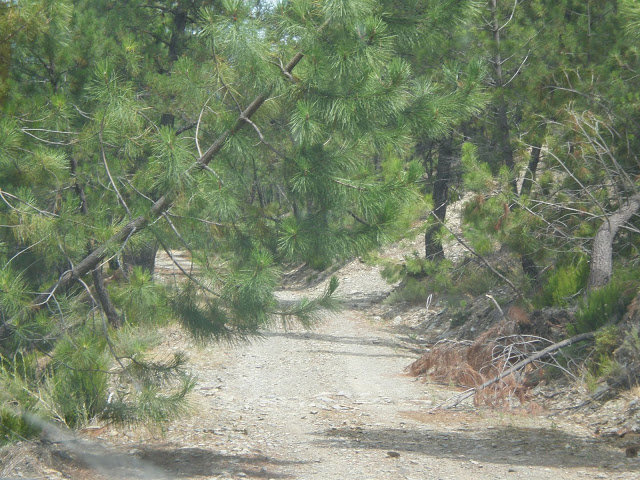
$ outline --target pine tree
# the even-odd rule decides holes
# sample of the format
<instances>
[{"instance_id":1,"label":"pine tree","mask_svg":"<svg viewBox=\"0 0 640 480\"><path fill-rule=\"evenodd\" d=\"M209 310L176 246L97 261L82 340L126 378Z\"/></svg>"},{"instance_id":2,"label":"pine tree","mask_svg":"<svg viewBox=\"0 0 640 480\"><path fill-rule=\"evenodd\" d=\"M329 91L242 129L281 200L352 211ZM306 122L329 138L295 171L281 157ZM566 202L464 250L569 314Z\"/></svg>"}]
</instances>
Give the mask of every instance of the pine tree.
<instances>
[{"instance_id":1,"label":"pine tree","mask_svg":"<svg viewBox=\"0 0 640 480\"><path fill-rule=\"evenodd\" d=\"M461 0L457 1L427 2L418 0L409 2L386 2L385 6L396 34L400 39L400 54L410 63L415 76L413 85L414 101L407 111L405 117L415 142L410 155L422 163L426 178L424 192L430 195L433 206L425 234L425 255L427 259L444 259L441 223L445 221L449 195L449 186L455 183L458 163L456 159L461 143L461 126L480 112L487 100L485 93L486 64L473 48L473 39L467 33L477 19L481 8L477 2ZM427 30L430 35L422 35Z\"/></svg>"},{"instance_id":2,"label":"pine tree","mask_svg":"<svg viewBox=\"0 0 640 480\"><path fill-rule=\"evenodd\" d=\"M561 270L580 271L581 282L578 290L587 286L587 278L577 266L590 258L595 273L600 242L596 238L599 222L609 225L616 211L625 212L625 205L632 205L636 188L632 179L637 169L633 154L635 135L631 134L636 114L632 113L634 80L629 68L637 62L637 55L621 36L620 16L613 2L557 2L538 1L519 3L504 13L510 20L501 31L502 57L510 59L512 72L501 98L505 100L510 137L508 142L500 140L504 135L496 137L495 145L516 146L514 158L523 160L529 152L527 171L519 197L505 189L472 208L467 231L481 243L487 235L492 235L521 255L523 270L534 279L542 269L538 265L557 265L557 272L547 268L547 275L565 275ZM491 157L483 146L485 141L484 127L476 125L471 140L481 146L479 160L491 162ZM510 172L510 182L524 165ZM503 206L510 206L512 211L505 217ZM627 238L633 245L638 240ZM495 3L500 13L500 2ZM506 178L506 173L495 180Z\"/></svg>"},{"instance_id":3,"label":"pine tree","mask_svg":"<svg viewBox=\"0 0 640 480\"><path fill-rule=\"evenodd\" d=\"M33 393L46 384L54 409L48 413L73 426L94 415L124 421L163 421L175 412L194 382L183 370L183 354L159 363L145 359L147 328L176 318L199 339L236 341L247 338L276 318L296 318L309 325L319 308L333 308L334 281L323 297L281 306L274 296L283 262L307 262L318 268L367 250L397 235L420 197L417 182L424 172L418 162L404 162L417 128L439 135L449 131L458 119L459 96L415 76L406 57L412 43L429 36L419 30L449 12L437 2L424 3L418 23L408 19L402 6L366 1L285 2L272 8L250 1L190 2L83 2L30 0L11 7L12 24L17 25L6 81L9 85L0 120L0 181L4 203L0 208L3 270L1 280L3 378L14 386L3 393L3 399L41 407ZM188 250L201 269L179 289L166 291L152 281L145 255L156 248ZM110 392L114 373L125 389ZM41 356L51 359L44 370L36 367Z\"/></svg>"}]
</instances>

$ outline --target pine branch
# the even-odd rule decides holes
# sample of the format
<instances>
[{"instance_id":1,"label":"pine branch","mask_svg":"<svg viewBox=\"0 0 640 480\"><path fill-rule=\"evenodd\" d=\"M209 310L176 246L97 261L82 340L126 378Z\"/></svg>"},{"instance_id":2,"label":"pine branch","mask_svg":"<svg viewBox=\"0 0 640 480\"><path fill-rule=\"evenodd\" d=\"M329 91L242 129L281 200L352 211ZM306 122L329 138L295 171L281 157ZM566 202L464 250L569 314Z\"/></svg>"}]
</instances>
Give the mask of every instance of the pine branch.
<instances>
[{"instance_id":1,"label":"pine branch","mask_svg":"<svg viewBox=\"0 0 640 480\"><path fill-rule=\"evenodd\" d=\"M119 328L121 325L121 319L116 310L105 286L103 277L100 265L91 272L93 277L95 290L103 310L106 315L110 325L115 328Z\"/></svg>"},{"instance_id":2,"label":"pine branch","mask_svg":"<svg viewBox=\"0 0 640 480\"><path fill-rule=\"evenodd\" d=\"M101 156L102 158L104 167L110 182L116 194L119 201L122 205L127 213L130 220L131 214L129 207L122 196L113 179L107 160L104 147L103 134L105 118L106 114L103 116L98 134L99 139Z\"/></svg>"},{"instance_id":3,"label":"pine branch","mask_svg":"<svg viewBox=\"0 0 640 480\"><path fill-rule=\"evenodd\" d=\"M105 257L110 248L123 242L127 239L143 230L170 208L174 200L174 195L166 194L156 201L146 215L142 215L130 221L108 240L101 245L70 270L61 275L55 285L37 297L31 308L38 309L47 303L57 289L65 289L97 266ZM272 88L268 89L254 99L237 118L233 126L218 136L218 137L202 156L194 164L190 169L199 169L204 170L215 156L220 152L228 140L247 124L246 119L250 119L268 98ZM303 53L298 53L285 65L284 70L290 73L304 57Z\"/></svg>"}]
</instances>

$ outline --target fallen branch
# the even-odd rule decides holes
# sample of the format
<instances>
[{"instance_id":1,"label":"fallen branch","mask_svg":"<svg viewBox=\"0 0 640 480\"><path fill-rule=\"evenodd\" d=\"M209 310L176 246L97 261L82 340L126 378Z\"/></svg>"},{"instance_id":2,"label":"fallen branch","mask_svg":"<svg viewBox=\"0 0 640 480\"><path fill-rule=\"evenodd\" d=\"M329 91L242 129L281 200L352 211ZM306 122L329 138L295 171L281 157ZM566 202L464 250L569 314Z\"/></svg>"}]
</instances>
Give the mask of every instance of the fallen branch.
<instances>
[{"instance_id":1,"label":"fallen branch","mask_svg":"<svg viewBox=\"0 0 640 480\"><path fill-rule=\"evenodd\" d=\"M455 407L463 401L480 391L494 384L513 373L523 368L527 365L548 355L560 349L571 345L577 343L594 338L594 332L587 332L572 337L551 345L519 362L477 387L471 388L446 400L433 408L436 410L443 407L450 408ZM449 402L453 402L448 406Z\"/></svg>"}]
</instances>

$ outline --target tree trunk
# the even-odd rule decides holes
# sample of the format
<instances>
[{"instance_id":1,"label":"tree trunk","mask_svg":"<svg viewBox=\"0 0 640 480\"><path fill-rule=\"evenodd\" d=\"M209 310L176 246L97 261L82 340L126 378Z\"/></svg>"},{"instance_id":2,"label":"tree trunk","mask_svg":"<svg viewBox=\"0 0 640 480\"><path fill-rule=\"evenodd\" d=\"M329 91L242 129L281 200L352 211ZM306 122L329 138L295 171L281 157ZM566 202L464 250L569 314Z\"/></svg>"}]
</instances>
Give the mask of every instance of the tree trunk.
<instances>
[{"instance_id":1,"label":"tree trunk","mask_svg":"<svg viewBox=\"0 0 640 480\"><path fill-rule=\"evenodd\" d=\"M8 80L9 78L9 72L11 60L11 41L0 42L0 106L3 106L6 100L9 90Z\"/></svg>"},{"instance_id":2,"label":"tree trunk","mask_svg":"<svg viewBox=\"0 0 640 480\"><path fill-rule=\"evenodd\" d=\"M529 195L531 190L533 181L536 176L537 169L541 155L541 146L534 145L531 150L531 154L527 171L524 178L520 192L520 195ZM537 278L540 272L538 267L534 261L533 256L529 253L521 253L521 265L524 273L530 278Z\"/></svg>"},{"instance_id":3,"label":"tree trunk","mask_svg":"<svg viewBox=\"0 0 640 480\"><path fill-rule=\"evenodd\" d=\"M534 279L538 277L540 273L539 269L534 260L532 255L528 253L521 253L521 265L524 273L530 278Z\"/></svg>"},{"instance_id":4,"label":"tree trunk","mask_svg":"<svg viewBox=\"0 0 640 480\"><path fill-rule=\"evenodd\" d=\"M176 8L172 10L173 20L173 27L168 44L168 54L169 66L166 75L171 75L172 65L178 60L184 49L185 37L185 31L188 19L188 13L181 1L177 3ZM160 125L165 126L174 127L175 119L175 114L166 112L161 115Z\"/></svg>"},{"instance_id":5,"label":"tree trunk","mask_svg":"<svg viewBox=\"0 0 640 480\"><path fill-rule=\"evenodd\" d=\"M169 51L169 61L171 66L178 59L184 49L184 44L185 30L188 19L188 13L185 6L181 4L183 3L179 1L177 7L172 11L174 27L171 34L168 47Z\"/></svg>"},{"instance_id":6,"label":"tree trunk","mask_svg":"<svg viewBox=\"0 0 640 480\"><path fill-rule=\"evenodd\" d=\"M416 143L415 149L415 155L421 158L426 173L428 178L431 178L433 173L433 152L434 142L430 140L421 140Z\"/></svg>"},{"instance_id":7,"label":"tree trunk","mask_svg":"<svg viewBox=\"0 0 640 480\"><path fill-rule=\"evenodd\" d=\"M536 177L537 168L541 157L541 146L534 145L531 149L531 154L526 174L521 188L520 195L529 195L531 190L533 181Z\"/></svg>"},{"instance_id":8,"label":"tree trunk","mask_svg":"<svg viewBox=\"0 0 640 480\"><path fill-rule=\"evenodd\" d=\"M636 193L614 213L606 217L605 220L596 233L593 245L590 266L590 272L587 287L590 290L601 287L607 284L611 278L613 267L613 242L618 231L640 208L640 193Z\"/></svg>"},{"instance_id":9,"label":"tree trunk","mask_svg":"<svg viewBox=\"0 0 640 480\"><path fill-rule=\"evenodd\" d=\"M500 93L496 101L497 102L496 109L498 132L498 141L501 154L502 163L508 168L510 172L514 173L514 165L513 150L510 139L510 127L508 122L506 101L503 94ZM512 184L512 189L516 190L515 177Z\"/></svg>"},{"instance_id":10,"label":"tree trunk","mask_svg":"<svg viewBox=\"0 0 640 480\"><path fill-rule=\"evenodd\" d=\"M434 208L433 213L440 221L430 226L425 234L425 258L432 260L440 259L444 259L444 252L439 234L441 230L441 223L444 223L448 204L448 191L451 174L451 168L453 160L453 137L449 136L440 144L436 172L436 178L433 190L433 196Z\"/></svg>"},{"instance_id":11,"label":"tree trunk","mask_svg":"<svg viewBox=\"0 0 640 480\"><path fill-rule=\"evenodd\" d=\"M514 175L514 166L513 151L510 140L510 129L507 114L507 106L503 91L505 82L502 67L503 62L501 54L501 28L499 24L498 13L497 0L491 0L492 12L492 31L495 45L495 49L493 61L496 75L495 82L495 87L498 93L495 102L498 132L498 141L502 162ZM513 191L517 195L517 182L515 176L510 184Z\"/></svg>"},{"instance_id":12,"label":"tree trunk","mask_svg":"<svg viewBox=\"0 0 640 480\"><path fill-rule=\"evenodd\" d=\"M154 241L146 243L134 250L126 248L122 258L124 265L126 275L132 267L137 266L141 267L146 271L153 275L155 267L155 260L158 249L158 242L154 240Z\"/></svg>"},{"instance_id":13,"label":"tree trunk","mask_svg":"<svg viewBox=\"0 0 640 480\"><path fill-rule=\"evenodd\" d=\"M110 298L108 291L105 286L102 275L102 267L98 267L93 270L92 274L95 290L103 310L107 317L109 323L113 328L117 328L121 327L121 319L116 310Z\"/></svg>"}]
</instances>

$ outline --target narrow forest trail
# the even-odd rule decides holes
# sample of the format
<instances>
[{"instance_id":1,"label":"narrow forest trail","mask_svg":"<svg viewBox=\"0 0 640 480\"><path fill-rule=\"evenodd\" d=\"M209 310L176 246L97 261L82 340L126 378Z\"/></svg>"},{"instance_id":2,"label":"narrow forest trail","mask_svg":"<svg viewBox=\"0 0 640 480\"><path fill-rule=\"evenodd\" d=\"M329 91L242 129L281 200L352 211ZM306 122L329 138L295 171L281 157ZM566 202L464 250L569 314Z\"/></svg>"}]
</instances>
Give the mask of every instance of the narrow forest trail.
<instances>
[{"instance_id":1,"label":"narrow forest trail","mask_svg":"<svg viewBox=\"0 0 640 480\"><path fill-rule=\"evenodd\" d=\"M172 473L170 478L238 479L243 478L285 478L307 480L461 479L471 476L475 479L532 479L639 478L640 470L637 459L626 459L621 451L610 448L594 439L585 429L538 417L470 408L432 413L433 406L456 392L424 383L403 374L404 368L417 357L386 323L367 314L366 305L390 289L380 278L377 269L355 261L336 272L342 282L339 292L347 299L347 310L327 317L322 324L310 331L274 329L264 332L263 340L233 347L205 347L192 355L191 368L200 380L196 393L196 417L172 425L163 440L141 445L134 453ZM280 292L280 297L287 300L322 290L321 284L312 292L302 289ZM168 340L167 345L179 346L179 342Z\"/></svg>"},{"instance_id":2,"label":"narrow forest trail","mask_svg":"<svg viewBox=\"0 0 640 480\"><path fill-rule=\"evenodd\" d=\"M526 478L531 479L639 478L638 460L628 461L623 454L598 443L587 433L574 428L570 431L545 419L474 410L430 414L432 405L452 393L444 389L435 389L402 374L404 367L416 356L396 346L393 334L372 324L355 311L346 311L331 318L315 331L267 331L263 341L239 348L229 348L209 358L202 351L193 369L202 381L197 391L198 411L196 418L172 426L164 442L141 447L137 455L171 472L177 478L282 478L318 480L461 479L471 476L475 479Z\"/></svg>"},{"instance_id":3,"label":"narrow forest trail","mask_svg":"<svg viewBox=\"0 0 640 480\"><path fill-rule=\"evenodd\" d=\"M172 423L162 435L142 429L110 428L96 430L90 442L57 442L52 452L54 461L42 475L28 475L28 462L38 463L35 455L15 459L16 469L7 463L1 472L12 477L83 480L106 479L206 479L379 480L472 479L640 479L640 461L594 437L589 430L562 420L562 414L553 418L471 407L433 411L433 407L456 392L449 388L427 384L403 374L404 368L419 356L396 332L390 322L375 316L371 308L392 288L381 280L378 269L355 260L336 272L341 282L338 292L345 300L346 309L328 317L313 330L272 328L263 332L262 339L249 344L197 346L177 328L169 328L156 352L162 356L181 349L189 352L189 368L199 379L192 396L193 416ZM311 289L291 281L289 289L278 293L283 301L316 294L324 289L322 282Z\"/></svg>"}]
</instances>

